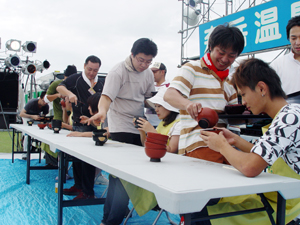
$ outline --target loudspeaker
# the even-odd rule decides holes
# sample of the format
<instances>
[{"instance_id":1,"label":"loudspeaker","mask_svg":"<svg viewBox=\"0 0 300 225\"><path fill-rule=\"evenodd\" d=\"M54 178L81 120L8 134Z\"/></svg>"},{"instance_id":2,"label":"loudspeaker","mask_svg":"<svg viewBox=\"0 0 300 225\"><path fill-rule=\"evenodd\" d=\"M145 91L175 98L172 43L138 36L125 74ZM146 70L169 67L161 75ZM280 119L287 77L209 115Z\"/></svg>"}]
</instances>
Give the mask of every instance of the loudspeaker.
<instances>
[{"instance_id":1,"label":"loudspeaker","mask_svg":"<svg viewBox=\"0 0 300 225\"><path fill-rule=\"evenodd\" d=\"M4 111L6 110L10 110L12 109L17 110L18 106L18 91L19 81L18 83L19 74L15 72L12 73L8 72L0 72L0 100Z\"/></svg>"}]
</instances>

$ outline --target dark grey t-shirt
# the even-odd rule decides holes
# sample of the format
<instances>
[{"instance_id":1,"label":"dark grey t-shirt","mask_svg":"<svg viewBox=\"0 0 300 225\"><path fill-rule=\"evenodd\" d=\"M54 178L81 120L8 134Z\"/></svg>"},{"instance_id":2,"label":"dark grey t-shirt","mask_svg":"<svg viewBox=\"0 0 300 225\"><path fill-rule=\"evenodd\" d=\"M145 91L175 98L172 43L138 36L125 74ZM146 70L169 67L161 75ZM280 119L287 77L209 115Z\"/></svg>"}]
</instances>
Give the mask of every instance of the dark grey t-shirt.
<instances>
[{"instance_id":1,"label":"dark grey t-shirt","mask_svg":"<svg viewBox=\"0 0 300 225\"><path fill-rule=\"evenodd\" d=\"M44 106L42 106L39 110L38 103L38 99L31 99L31 101L30 99L26 105L25 105L24 109L25 109L27 114L34 115L39 115L41 111L43 114L44 115L48 114L49 110L49 106L48 104Z\"/></svg>"}]
</instances>

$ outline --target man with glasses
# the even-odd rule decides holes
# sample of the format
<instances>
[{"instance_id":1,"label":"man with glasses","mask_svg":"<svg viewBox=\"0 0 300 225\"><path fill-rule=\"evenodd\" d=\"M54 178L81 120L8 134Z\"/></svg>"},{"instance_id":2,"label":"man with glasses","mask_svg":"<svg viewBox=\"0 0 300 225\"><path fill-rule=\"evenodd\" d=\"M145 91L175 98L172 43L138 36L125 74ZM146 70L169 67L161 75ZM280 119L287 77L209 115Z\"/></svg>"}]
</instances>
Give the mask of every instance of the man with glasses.
<instances>
[{"instance_id":1,"label":"man with glasses","mask_svg":"<svg viewBox=\"0 0 300 225\"><path fill-rule=\"evenodd\" d=\"M155 90L154 83L154 77L152 72L149 67L157 53L157 47L155 43L147 38L141 38L134 43L131 51L131 55L127 57L124 61L118 64L111 69L107 75L103 91L98 106L99 112L93 116L90 120L100 119L104 122L107 113L109 130L112 140L138 145L141 145L139 131L134 126L132 121L135 116L142 117L144 116L144 102L146 98L150 98Z\"/></svg>"},{"instance_id":2,"label":"man with glasses","mask_svg":"<svg viewBox=\"0 0 300 225\"><path fill-rule=\"evenodd\" d=\"M133 119L135 116L144 117L144 102L146 98L150 98L155 90L153 73L149 68L153 58L157 55L157 47L155 43L147 38L142 38L135 41L131 50L131 55L111 69L107 76L101 98L98 105L99 111L88 121L90 122L96 119L100 119L103 123L107 113L109 130L112 140L138 145L141 145L139 130L136 129L133 124ZM111 176L109 178L109 186L107 196L104 207L104 216L101 224L120 224L127 212L129 199L119 178Z\"/></svg>"},{"instance_id":3,"label":"man with glasses","mask_svg":"<svg viewBox=\"0 0 300 225\"><path fill-rule=\"evenodd\" d=\"M101 65L101 60L97 57L92 55L86 58L84 65L84 70L80 73L74 74L61 82L57 88L57 91L63 96L67 96L72 104L72 108L73 114L72 118L73 122L73 131L85 132L94 130L96 128L90 125L85 124L81 123L80 117L83 116L91 117L88 107L87 100L90 96L98 92L102 92L104 84L104 79L100 79L97 75ZM64 189L63 192L66 195L78 195L73 199L90 199L94 198L94 187L95 167L84 162L80 160L75 160L73 163L73 172L75 183L75 185L68 189Z\"/></svg>"}]
</instances>

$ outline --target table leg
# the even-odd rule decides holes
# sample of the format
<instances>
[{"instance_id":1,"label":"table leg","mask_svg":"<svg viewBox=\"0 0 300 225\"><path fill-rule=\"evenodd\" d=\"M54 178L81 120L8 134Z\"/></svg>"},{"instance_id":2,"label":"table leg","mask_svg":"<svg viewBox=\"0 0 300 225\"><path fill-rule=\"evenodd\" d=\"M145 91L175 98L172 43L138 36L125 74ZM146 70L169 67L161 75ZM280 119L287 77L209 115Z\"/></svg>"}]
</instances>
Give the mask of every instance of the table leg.
<instances>
[{"instance_id":1,"label":"table leg","mask_svg":"<svg viewBox=\"0 0 300 225\"><path fill-rule=\"evenodd\" d=\"M183 215L184 219L184 225L191 225L191 213L187 214L185 214Z\"/></svg>"},{"instance_id":2,"label":"table leg","mask_svg":"<svg viewBox=\"0 0 300 225\"><path fill-rule=\"evenodd\" d=\"M286 201L278 191L277 194L278 192L277 203L277 207L276 224L279 225L285 225L285 213L286 205Z\"/></svg>"},{"instance_id":3,"label":"table leg","mask_svg":"<svg viewBox=\"0 0 300 225\"><path fill-rule=\"evenodd\" d=\"M13 139L12 142L12 163L14 163L14 149L15 135L15 130L13 127L13 132L12 136L13 134L12 139Z\"/></svg>"},{"instance_id":4,"label":"table leg","mask_svg":"<svg viewBox=\"0 0 300 225\"><path fill-rule=\"evenodd\" d=\"M26 179L26 183L29 184L30 184L30 158L31 142L31 136L28 135L27 144L27 164Z\"/></svg>"},{"instance_id":5,"label":"table leg","mask_svg":"<svg viewBox=\"0 0 300 225\"><path fill-rule=\"evenodd\" d=\"M58 184L58 223L56 224L60 225L62 224L63 216L63 186L64 180L63 182L65 167L65 153L60 151L59 150L58 156L59 154L59 167Z\"/></svg>"}]
</instances>

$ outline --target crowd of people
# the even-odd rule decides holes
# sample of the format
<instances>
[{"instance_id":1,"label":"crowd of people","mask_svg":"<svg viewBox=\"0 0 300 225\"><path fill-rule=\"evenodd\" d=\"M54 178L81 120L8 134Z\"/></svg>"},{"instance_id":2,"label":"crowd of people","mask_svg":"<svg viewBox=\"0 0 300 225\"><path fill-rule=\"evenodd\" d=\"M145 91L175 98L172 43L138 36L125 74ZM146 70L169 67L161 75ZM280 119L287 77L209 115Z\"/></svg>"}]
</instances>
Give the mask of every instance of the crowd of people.
<instances>
[{"instance_id":1,"label":"crowd of people","mask_svg":"<svg viewBox=\"0 0 300 225\"><path fill-rule=\"evenodd\" d=\"M72 130L68 137L92 137L92 131L100 127L107 129L107 136L114 141L143 146L147 132L155 132L170 136L167 146L168 152L224 164L229 164L248 177L255 177L268 168L273 173L300 179L300 151L299 147L300 105L286 102L287 97L299 95L300 45L300 15L288 21L287 29L287 37L291 44L291 53L279 58L269 65L262 60L251 58L241 62L229 80L229 69L243 50L245 43L243 35L239 29L227 24L217 26L210 35L208 42L208 51L200 60L190 61L183 64L174 78L170 83L165 79L167 68L162 62L156 62L151 65L158 52L156 44L148 38L140 38L133 43L130 55L111 69L104 80L96 76L102 64L98 57L90 56L86 59L82 72L78 73L75 66L68 66L65 72L65 79L53 82L45 94L29 102L19 115L25 118L39 120L40 112L47 114L49 109L46 103L53 101L54 117L63 121L63 127ZM228 130L226 121L220 120L216 126L222 131L218 134L202 130L196 119L204 106L224 114L225 105L238 104L238 95L242 96L242 103L254 114L266 113L274 120L254 145ZM129 199L140 216L157 206L154 194L110 174L107 182L102 175L102 184L109 184L101 225L120 225L128 212ZM65 195L74 195L76 199L95 199L94 190L95 176L101 177L101 167L96 173L96 167L77 159L73 161L74 184L71 188L62 190ZM260 198L256 195L227 198L215 199L208 202L201 212L193 213L192 218L232 211L242 208L247 210L246 200L261 204ZM267 214L254 214L250 218L242 215L215 220L196 222L192 224L266 224L269 219ZM286 222L292 224L294 219L300 212L300 199L293 199L288 205L286 212ZM265 193L266 197L274 209L276 209L277 199L274 193ZM67 104L63 107L59 104L62 98ZM133 118L137 118L138 128L133 123Z\"/></svg>"}]
</instances>

